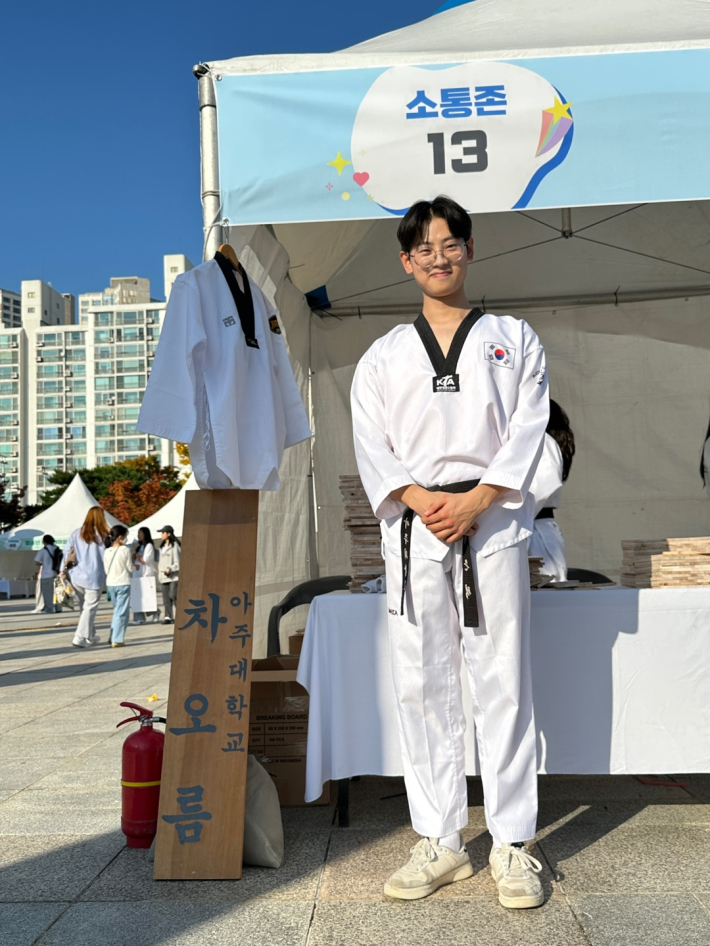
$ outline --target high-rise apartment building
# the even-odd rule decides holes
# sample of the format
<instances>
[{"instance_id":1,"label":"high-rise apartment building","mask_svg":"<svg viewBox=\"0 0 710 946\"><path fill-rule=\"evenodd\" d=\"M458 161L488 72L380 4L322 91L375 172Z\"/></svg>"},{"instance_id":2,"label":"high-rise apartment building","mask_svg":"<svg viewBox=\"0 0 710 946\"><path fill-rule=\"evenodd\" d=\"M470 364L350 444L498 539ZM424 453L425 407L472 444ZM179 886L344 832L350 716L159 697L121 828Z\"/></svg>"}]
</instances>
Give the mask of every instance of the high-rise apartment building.
<instances>
[{"instance_id":1,"label":"high-rise apartment building","mask_svg":"<svg viewBox=\"0 0 710 946\"><path fill-rule=\"evenodd\" d=\"M169 300L173 285L178 276L192 269L193 265L189 259L183 254L168 254L163 256L164 266L164 291L166 302Z\"/></svg>"},{"instance_id":2,"label":"high-rise apartment building","mask_svg":"<svg viewBox=\"0 0 710 946\"><path fill-rule=\"evenodd\" d=\"M71 325L76 323L76 299L74 295L70 293L61 293L64 300L64 304L65 324Z\"/></svg>"},{"instance_id":3,"label":"high-rise apartment building","mask_svg":"<svg viewBox=\"0 0 710 946\"><path fill-rule=\"evenodd\" d=\"M89 311L99 307L138 304L151 302L150 291L150 280L143 277L130 276L132 277L117 277L111 278L109 286L101 292L80 294L79 299L79 324L88 324L92 321L88 318Z\"/></svg>"},{"instance_id":4,"label":"high-rise apartment building","mask_svg":"<svg viewBox=\"0 0 710 946\"><path fill-rule=\"evenodd\" d=\"M157 345L166 304L150 302L139 305L100 306L88 310L86 322L78 326L44 327L28 338L28 408L26 412L29 443L27 454L28 502L36 502L38 493L47 487L49 478L56 469L84 469L150 454L157 455L163 466L174 462L173 443L138 433L135 426Z\"/></svg>"},{"instance_id":5,"label":"high-rise apartment building","mask_svg":"<svg viewBox=\"0 0 710 946\"><path fill-rule=\"evenodd\" d=\"M22 310L22 325L26 330L31 331L42 325L65 325L66 298L54 289L51 285L40 280L23 280L21 284Z\"/></svg>"},{"instance_id":6,"label":"high-rise apartment building","mask_svg":"<svg viewBox=\"0 0 710 946\"><path fill-rule=\"evenodd\" d=\"M9 290L0 289L0 310L2 317L2 326L8 328L13 328L20 327L22 322L21 313L21 295Z\"/></svg>"},{"instance_id":7,"label":"high-rise apartment building","mask_svg":"<svg viewBox=\"0 0 710 946\"><path fill-rule=\"evenodd\" d=\"M26 359L27 335L20 327L0 331L0 474L9 482L10 488L17 488L25 484L27 465L26 453L28 441L25 424L25 435L23 436L23 420L26 416L27 394L27 382Z\"/></svg>"}]
</instances>

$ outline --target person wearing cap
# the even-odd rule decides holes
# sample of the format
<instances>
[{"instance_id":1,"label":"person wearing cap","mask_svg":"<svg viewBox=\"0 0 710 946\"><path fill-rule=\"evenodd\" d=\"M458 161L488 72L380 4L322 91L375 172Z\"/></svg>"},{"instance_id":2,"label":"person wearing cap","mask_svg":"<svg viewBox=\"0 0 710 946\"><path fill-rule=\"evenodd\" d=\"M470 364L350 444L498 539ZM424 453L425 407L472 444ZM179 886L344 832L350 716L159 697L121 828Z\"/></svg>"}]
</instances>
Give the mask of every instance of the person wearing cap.
<instances>
[{"instance_id":1,"label":"person wearing cap","mask_svg":"<svg viewBox=\"0 0 710 946\"><path fill-rule=\"evenodd\" d=\"M172 526L167 525L161 529L161 540L158 574L161 585L165 611L164 624L170 624L174 623L173 605L176 604L180 562L181 545L175 534Z\"/></svg>"}]
</instances>

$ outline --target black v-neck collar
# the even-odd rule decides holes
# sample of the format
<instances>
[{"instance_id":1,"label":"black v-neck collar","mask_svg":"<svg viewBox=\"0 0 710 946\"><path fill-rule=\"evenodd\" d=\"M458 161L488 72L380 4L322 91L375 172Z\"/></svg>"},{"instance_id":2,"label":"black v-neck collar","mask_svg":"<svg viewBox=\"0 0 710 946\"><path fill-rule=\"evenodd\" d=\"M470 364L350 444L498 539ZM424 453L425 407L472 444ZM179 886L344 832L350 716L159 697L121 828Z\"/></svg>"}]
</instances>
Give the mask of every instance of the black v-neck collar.
<instances>
[{"instance_id":1,"label":"black v-neck collar","mask_svg":"<svg viewBox=\"0 0 710 946\"><path fill-rule=\"evenodd\" d=\"M231 263L224 255L217 251L214 258L226 280L235 303L241 326L244 334L246 345L253 348L259 348L259 344L255 334L255 313L253 299L248 277L240 263L239 271L243 281L244 291L240 288L235 275L235 271Z\"/></svg>"},{"instance_id":2,"label":"black v-neck collar","mask_svg":"<svg viewBox=\"0 0 710 946\"><path fill-rule=\"evenodd\" d=\"M418 317L413 324L419 335L437 376L455 374L458 362L463 346L470 331L484 313L480 308L473 308L459 325L453 338L446 357L444 357L441 347L430 325L422 313Z\"/></svg>"}]
</instances>

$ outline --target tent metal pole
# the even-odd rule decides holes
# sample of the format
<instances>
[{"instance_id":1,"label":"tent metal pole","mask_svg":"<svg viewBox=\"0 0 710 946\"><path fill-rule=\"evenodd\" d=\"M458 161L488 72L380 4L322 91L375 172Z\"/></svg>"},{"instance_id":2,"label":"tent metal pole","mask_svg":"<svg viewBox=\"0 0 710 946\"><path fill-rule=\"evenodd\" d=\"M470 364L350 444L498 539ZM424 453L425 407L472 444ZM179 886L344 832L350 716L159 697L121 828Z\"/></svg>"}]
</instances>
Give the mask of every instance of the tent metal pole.
<instances>
[{"instance_id":1,"label":"tent metal pole","mask_svg":"<svg viewBox=\"0 0 710 946\"><path fill-rule=\"evenodd\" d=\"M198 94L200 114L201 174L201 197L203 210L204 240L203 261L213 258L220 244L225 242L224 229L221 223L221 212L217 139L217 115L214 79L207 65L198 63L192 70L198 81Z\"/></svg>"},{"instance_id":2,"label":"tent metal pole","mask_svg":"<svg viewBox=\"0 0 710 946\"><path fill-rule=\"evenodd\" d=\"M628 303L710 296L710 286L694 286L694 287L593 294L574 296L559 296L537 297L525 299L505 298L497 299L486 296L484 300L470 300L471 304L481 306L485 311L492 312L505 310L542 308L549 309L588 306L611 305L616 306ZM327 309L313 309L314 314L323 318L330 316L340 318L370 315L409 315L416 316L420 310L420 302L413 302L409 304L371 304L355 306L342 306L335 304Z\"/></svg>"}]
</instances>

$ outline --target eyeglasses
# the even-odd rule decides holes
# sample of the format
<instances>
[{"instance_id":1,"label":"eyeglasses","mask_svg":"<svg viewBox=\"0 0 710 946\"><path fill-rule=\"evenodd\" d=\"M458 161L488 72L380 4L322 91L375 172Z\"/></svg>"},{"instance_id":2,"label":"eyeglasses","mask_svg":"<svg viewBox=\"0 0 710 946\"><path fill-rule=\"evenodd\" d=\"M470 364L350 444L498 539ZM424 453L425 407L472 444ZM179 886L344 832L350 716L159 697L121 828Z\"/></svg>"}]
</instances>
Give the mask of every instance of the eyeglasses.
<instances>
[{"instance_id":1,"label":"eyeglasses","mask_svg":"<svg viewBox=\"0 0 710 946\"><path fill-rule=\"evenodd\" d=\"M461 240L447 242L440 251L433 247L427 244L423 244L409 252L410 259L414 259L419 267L424 270L428 270L433 267L440 254L449 262L454 263L460 261L464 256L467 245Z\"/></svg>"}]
</instances>

